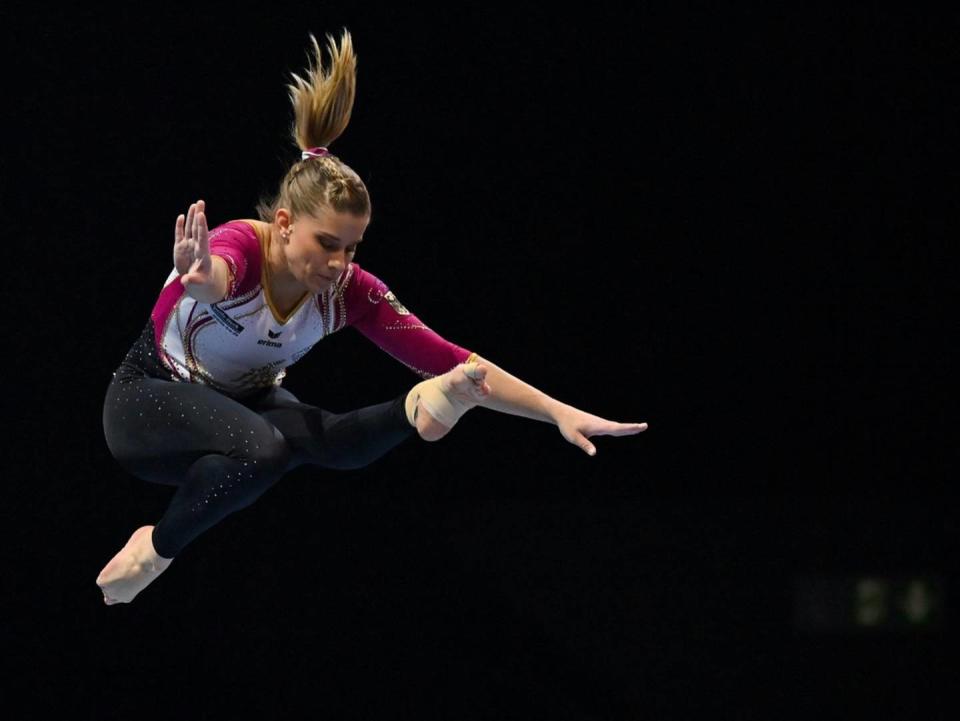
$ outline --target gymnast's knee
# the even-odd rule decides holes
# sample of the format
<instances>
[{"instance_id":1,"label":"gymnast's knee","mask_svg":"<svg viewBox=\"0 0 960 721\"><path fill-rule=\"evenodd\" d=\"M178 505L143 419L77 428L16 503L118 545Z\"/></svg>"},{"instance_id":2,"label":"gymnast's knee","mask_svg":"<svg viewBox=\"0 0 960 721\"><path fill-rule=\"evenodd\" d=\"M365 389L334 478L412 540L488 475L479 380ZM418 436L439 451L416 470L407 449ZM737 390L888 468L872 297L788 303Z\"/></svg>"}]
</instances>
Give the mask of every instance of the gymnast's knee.
<instances>
[{"instance_id":1,"label":"gymnast's knee","mask_svg":"<svg viewBox=\"0 0 960 721\"><path fill-rule=\"evenodd\" d=\"M237 450L239 454L246 458L248 462L256 463L259 472L268 474L281 473L287 468L290 462L292 452L288 442L278 429L271 427L270 432L248 440Z\"/></svg>"}]
</instances>

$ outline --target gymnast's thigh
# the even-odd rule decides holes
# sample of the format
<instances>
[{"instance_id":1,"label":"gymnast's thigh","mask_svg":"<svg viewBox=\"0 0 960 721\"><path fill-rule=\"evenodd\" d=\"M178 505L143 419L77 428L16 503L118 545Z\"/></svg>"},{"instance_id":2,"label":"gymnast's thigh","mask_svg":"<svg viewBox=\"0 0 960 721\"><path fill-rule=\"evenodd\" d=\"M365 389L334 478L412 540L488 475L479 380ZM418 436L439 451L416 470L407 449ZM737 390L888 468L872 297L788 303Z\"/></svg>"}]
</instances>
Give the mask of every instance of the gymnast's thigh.
<instances>
[{"instance_id":1,"label":"gymnast's thigh","mask_svg":"<svg viewBox=\"0 0 960 721\"><path fill-rule=\"evenodd\" d=\"M276 386L245 401L248 407L273 425L285 439L291 451L290 469L314 462L319 454L325 435L325 426L332 414L325 410L302 402L289 390Z\"/></svg>"},{"instance_id":2,"label":"gymnast's thigh","mask_svg":"<svg viewBox=\"0 0 960 721\"><path fill-rule=\"evenodd\" d=\"M282 436L268 420L236 400L202 384L170 381L145 376L129 377L120 380L115 376L107 389L103 413L103 428L108 447L119 464L134 475L152 482L180 486L189 467L199 458L214 453L243 459L276 454L278 445L286 445Z\"/></svg>"},{"instance_id":3,"label":"gymnast's thigh","mask_svg":"<svg viewBox=\"0 0 960 721\"><path fill-rule=\"evenodd\" d=\"M385 402L351 410L344 413L336 413L301 402L287 390L277 387L258 399L252 407L279 430L285 439L291 452L288 469L309 465L342 470L361 468L371 463L414 434L414 430L407 420L404 405L406 393Z\"/></svg>"}]
</instances>

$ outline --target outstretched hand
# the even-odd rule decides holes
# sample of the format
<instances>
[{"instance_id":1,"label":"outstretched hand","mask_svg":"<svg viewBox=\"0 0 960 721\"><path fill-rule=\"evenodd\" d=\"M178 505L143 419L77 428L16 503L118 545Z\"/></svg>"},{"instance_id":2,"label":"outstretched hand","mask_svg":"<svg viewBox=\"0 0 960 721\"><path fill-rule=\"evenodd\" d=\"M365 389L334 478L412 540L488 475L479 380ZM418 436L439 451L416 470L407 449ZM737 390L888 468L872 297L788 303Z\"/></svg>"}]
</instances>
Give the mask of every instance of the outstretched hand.
<instances>
[{"instance_id":1,"label":"outstretched hand","mask_svg":"<svg viewBox=\"0 0 960 721\"><path fill-rule=\"evenodd\" d=\"M180 282L185 286L194 285L203 286L212 283L212 264L209 248L208 231L205 213L205 202L200 200L190 206L186 218L182 214L178 216L175 227L175 242L173 254L175 267L180 275Z\"/></svg>"},{"instance_id":2,"label":"outstretched hand","mask_svg":"<svg viewBox=\"0 0 960 721\"><path fill-rule=\"evenodd\" d=\"M612 421L590 414L568 405L564 405L555 414L555 420L560 431L566 440L576 445L592 456L596 455L596 447L587 439L595 435L611 435L615 436L634 435L647 429L648 423L621 423Z\"/></svg>"}]
</instances>

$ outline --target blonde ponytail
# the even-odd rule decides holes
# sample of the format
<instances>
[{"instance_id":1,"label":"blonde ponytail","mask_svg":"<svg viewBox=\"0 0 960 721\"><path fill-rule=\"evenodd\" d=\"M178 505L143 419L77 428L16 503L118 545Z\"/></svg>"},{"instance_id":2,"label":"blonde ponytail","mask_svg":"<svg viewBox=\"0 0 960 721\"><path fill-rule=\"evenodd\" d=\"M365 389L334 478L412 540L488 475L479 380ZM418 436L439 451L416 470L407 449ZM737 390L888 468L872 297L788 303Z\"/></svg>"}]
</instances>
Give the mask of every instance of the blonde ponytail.
<instances>
[{"instance_id":1,"label":"blonde ponytail","mask_svg":"<svg viewBox=\"0 0 960 721\"><path fill-rule=\"evenodd\" d=\"M294 83L287 86L294 113L291 135L300 151L319 146L328 147L345 131L351 117L356 91L357 60L350 33L344 28L339 49L331 36L327 35L331 65L329 71L325 70L321 48L315 37L310 33L314 54L305 79L291 72ZM307 157L293 164L282 181L279 191L272 200L261 199L257 206L257 213L263 222L273 222L276 210L281 207L287 207L294 216L316 215L321 208L331 208L338 212L348 212L360 217L369 216L371 208L369 194L358 174L332 154L316 157Z\"/></svg>"},{"instance_id":2,"label":"blonde ponytail","mask_svg":"<svg viewBox=\"0 0 960 721\"><path fill-rule=\"evenodd\" d=\"M350 119L355 98L357 58L354 52L350 33L344 30L339 51L332 37L327 36L332 65L330 72L325 72L321 49L314 35L310 34L316 65L311 63L306 80L291 72L295 85L287 85L294 110L294 121L291 131L294 140L302 151L315 146L329 146L346 128Z\"/></svg>"}]
</instances>

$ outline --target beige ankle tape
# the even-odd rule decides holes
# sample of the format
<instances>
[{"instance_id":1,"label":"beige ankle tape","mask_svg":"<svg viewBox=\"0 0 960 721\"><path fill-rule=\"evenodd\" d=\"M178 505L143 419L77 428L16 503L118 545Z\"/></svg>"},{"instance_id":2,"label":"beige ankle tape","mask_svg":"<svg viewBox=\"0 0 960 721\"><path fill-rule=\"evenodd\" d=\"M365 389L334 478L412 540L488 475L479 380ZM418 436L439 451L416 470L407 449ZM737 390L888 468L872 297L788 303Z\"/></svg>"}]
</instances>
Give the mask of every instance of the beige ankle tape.
<instances>
[{"instance_id":1,"label":"beige ankle tape","mask_svg":"<svg viewBox=\"0 0 960 721\"><path fill-rule=\"evenodd\" d=\"M414 414L418 401L423 403L424 407L433 418L448 428L452 428L463 414L476 405L476 402L466 402L454 397L450 393L450 382L448 376L444 374L417 384L408 394L405 405L408 421L415 426ZM478 363L464 364L464 372L470 377L474 377Z\"/></svg>"}]
</instances>

